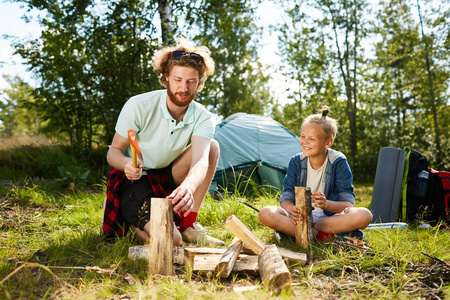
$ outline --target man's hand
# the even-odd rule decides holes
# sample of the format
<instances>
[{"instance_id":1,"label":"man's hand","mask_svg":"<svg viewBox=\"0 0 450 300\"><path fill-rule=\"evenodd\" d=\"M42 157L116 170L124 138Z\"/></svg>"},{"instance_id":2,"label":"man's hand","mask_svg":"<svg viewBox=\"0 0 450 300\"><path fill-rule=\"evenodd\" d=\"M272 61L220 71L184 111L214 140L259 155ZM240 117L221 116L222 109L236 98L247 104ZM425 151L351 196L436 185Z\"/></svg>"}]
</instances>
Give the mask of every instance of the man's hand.
<instances>
[{"instance_id":1,"label":"man's hand","mask_svg":"<svg viewBox=\"0 0 450 300\"><path fill-rule=\"evenodd\" d=\"M132 162L131 160L125 165L124 172L128 180L132 181L133 180L138 180L141 178L142 174L142 170L143 166L139 160L137 169L132 166Z\"/></svg>"},{"instance_id":2,"label":"man's hand","mask_svg":"<svg viewBox=\"0 0 450 300\"><path fill-rule=\"evenodd\" d=\"M191 190L185 187L181 186L180 186L174 190L167 198L172 199L172 203L174 206L174 212L177 213L183 211L185 211L184 216L187 216L191 211L193 207L194 203L194 199L193 194Z\"/></svg>"}]
</instances>

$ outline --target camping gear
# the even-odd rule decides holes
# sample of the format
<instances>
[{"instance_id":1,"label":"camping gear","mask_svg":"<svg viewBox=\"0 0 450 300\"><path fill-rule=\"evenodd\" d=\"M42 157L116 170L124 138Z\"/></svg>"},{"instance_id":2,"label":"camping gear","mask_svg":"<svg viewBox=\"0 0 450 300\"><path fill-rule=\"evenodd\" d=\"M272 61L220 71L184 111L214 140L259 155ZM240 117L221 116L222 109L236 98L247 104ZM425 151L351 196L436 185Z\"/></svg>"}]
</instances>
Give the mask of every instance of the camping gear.
<instances>
[{"instance_id":1,"label":"camping gear","mask_svg":"<svg viewBox=\"0 0 450 300\"><path fill-rule=\"evenodd\" d=\"M387 223L373 223L368 225L365 229L365 230L376 229L389 229L404 228L408 228L408 224L403 222L389 222Z\"/></svg>"},{"instance_id":2,"label":"camping gear","mask_svg":"<svg viewBox=\"0 0 450 300\"><path fill-rule=\"evenodd\" d=\"M214 178L209 190L210 194L216 198L225 191L230 192L238 191L250 197L254 190L254 184L261 185L274 190L281 191L290 158L301 151L298 137L279 123L268 117L243 113L235 113L216 126L216 131L214 137L220 144L220 157Z\"/></svg>"},{"instance_id":3,"label":"camping gear","mask_svg":"<svg viewBox=\"0 0 450 300\"><path fill-rule=\"evenodd\" d=\"M419 152L406 146L404 150L391 147L386 147L381 149L379 154L376 173L371 205L371 209L373 214L373 223L384 223L395 222L401 220L406 222L419 224L425 221L434 227L441 222L450 223L449 201L450 199L450 172L446 171L437 171L429 167L429 159Z\"/></svg>"},{"instance_id":4,"label":"camping gear","mask_svg":"<svg viewBox=\"0 0 450 300\"><path fill-rule=\"evenodd\" d=\"M409 147L405 147L405 151L410 152L409 159L409 169L404 171L407 173L407 179L404 183L406 191L406 197L403 199L406 204L406 221L410 223L417 223L421 221L425 221L434 226L442 222L450 224L448 203L450 196L450 172L444 171L439 171L429 168L429 159L419 152Z\"/></svg>"},{"instance_id":5,"label":"camping gear","mask_svg":"<svg viewBox=\"0 0 450 300\"><path fill-rule=\"evenodd\" d=\"M430 167L431 178L432 176L431 186L431 196L433 200L432 202L436 204L436 208L432 211L435 212L434 219L438 221L443 220L450 226L450 214L449 210L450 194L450 171L437 171L431 168Z\"/></svg>"},{"instance_id":6,"label":"camping gear","mask_svg":"<svg viewBox=\"0 0 450 300\"><path fill-rule=\"evenodd\" d=\"M431 186L430 183L428 170L429 164L429 160L424 155L408 146L404 148L409 158L408 161L408 167L405 171L406 177L403 188L406 192L403 198L403 204L406 205L406 212L404 220L405 220L411 223L416 221L420 221L423 217L423 213L429 208L429 195Z\"/></svg>"},{"instance_id":7,"label":"camping gear","mask_svg":"<svg viewBox=\"0 0 450 300\"><path fill-rule=\"evenodd\" d=\"M438 171L431 168L429 170L429 186L427 194L424 198L424 204L419 209L417 217L414 221L420 221L421 219L425 220L433 226L435 226L441 222L443 222L450 226L449 208L450 192L450 172L446 171Z\"/></svg>"},{"instance_id":8,"label":"camping gear","mask_svg":"<svg viewBox=\"0 0 450 300\"><path fill-rule=\"evenodd\" d=\"M380 150L378 158L371 205L371 209L373 214L373 223L381 223L394 222L398 221L402 195L402 185L404 173L406 153L404 150L392 147L385 147Z\"/></svg>"}]
</instances>

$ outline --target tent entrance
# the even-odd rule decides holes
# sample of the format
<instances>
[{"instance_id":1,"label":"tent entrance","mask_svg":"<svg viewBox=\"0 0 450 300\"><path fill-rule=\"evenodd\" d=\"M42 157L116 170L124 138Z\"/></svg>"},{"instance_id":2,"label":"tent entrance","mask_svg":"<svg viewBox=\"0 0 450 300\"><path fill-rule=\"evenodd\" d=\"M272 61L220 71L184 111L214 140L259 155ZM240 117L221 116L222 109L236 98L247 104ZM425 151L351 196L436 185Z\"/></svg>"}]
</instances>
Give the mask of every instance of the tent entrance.
<instances>
[{"instance_id":1,"label":"tent entrance","mask_svg":"<svg viewBox=\"0 0 450 300\"><path fill-rule=\"evenodd\" d=\"M229 192L233 193L237 195L242 195L248 197L258 196L258 192L262 189L267 193L274 194L278 193L282 191L283 181L286 174L285 170L262 162L252 162L252 163L229 168L216 172L213 181L210 192L215 199L219 198Z\"/></svg>"}]
</instances>

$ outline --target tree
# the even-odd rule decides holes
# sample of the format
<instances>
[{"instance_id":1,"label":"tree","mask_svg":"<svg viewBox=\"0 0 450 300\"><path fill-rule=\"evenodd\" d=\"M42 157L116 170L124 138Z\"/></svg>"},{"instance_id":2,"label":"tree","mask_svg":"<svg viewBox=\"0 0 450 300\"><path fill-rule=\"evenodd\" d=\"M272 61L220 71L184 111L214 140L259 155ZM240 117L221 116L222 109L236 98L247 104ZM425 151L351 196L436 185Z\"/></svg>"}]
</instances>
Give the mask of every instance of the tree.
<instances>
[{"instance_id":1,"label":"tree","mask_svg":"<svg viewBox=\"0 0 450 300\"><path fill-rule=\"evenodd\" d=\"M377 89L378 100L375 106L380 113L376 119L385 120L379 125L380 141L398 147L410 146L420 151L430 158L435 168L445 168L444 157L440 155L441 151L441 144L448 144L448 130L440 130L449 127L442 121L448 108L448 88L449 70L444 67L448 59L445 49L445 36L439 40L438 27L445 16L440 14L429 26L428 35L424 35L424 20L420 18L418 23L414 17L414 12L406 0L392 0L383 2L377 18L380 22L377 27L377 32L381 36L380 41L376 46L376 58L374 62L374 67L377 71L374 76Z\"/></svg>"},{"instance_id":2,"label":"tree","mask_svg":"<svg viewBox=\"0 0 450 300\"><path fill-rule=\"evenodd\" d=\"M193 39L210 48L216 64L216 71L205 86L205 90L199 96L199 100L224 118L234 113L239 112L262 114L266 112L268 103L272 100L267 86L269 77L264 74L264 69L257 59L257 41L255 37L258 33L258 29L254 23L254 9L251 2L240 0L221 1L217 0L203 0L189 6L186 15L186 19L193 34Z\"/></svg>"},{"instance_id":3,"label":"tree","mask_svg":"<svg viewBox=\"0 0 450 300\"><path fill-rule=\"evenodd\" d=\"M362 66L364 62L361 40L366 36L365 28L367 21L364 17L366 8L364 1L344 1L314 0L316 1L296 1L294 6L286 10L290 18L281 28L282 36L280 44L284 58L287 64L287 74L299 82L299 96L296 103L302 116L318 112L324 103L334 107L341 121L341 128L344 133L348 130L349 134L341 135L342 151L349 150L349 163L354 167L358 161L358 140L359 136L357 120L360 80L364 75ZM345 99L345 116L341 114L342 99ZM305 106L311 108L305 110Z\"/></svg>"},{"instance_id":4,"label":"tree","mask_svg":"<svg viewBox=\"0 0 450 300\"><path fill-rule=\"evenodd\" d=\"M424 95L427 100L429 108L431 111L432 123L434 130L434 140L436 153L435 157L438 168L442 168L444 156L441 147L441 139L442 137L438 117L438 107L442 105L442 98L439 102L439 90L445 91L446 82L448 81L449 76L448 72L442 72L439 67L437 67L433 61L433 52L437 52L437 46L433 49L432 45L437 45L435 34L426 35L424 31L425 22L422 16L420 1L417 0L417 8L418 12L421 36L422 55L424 57L426 73L426 78L424 81L426 93L426 96ZM440 24L439 20L437 24ZM444 107L446 106L444 101ZM448 56L447 61L448 63Z\"/></svg>"},{"instance_id":5,"label":"tree","mask_svg":"<svg viewBox=\"0 0 450 300\"><path fill-rule=\"evenodd\" d=\"M153 24L153 19L158 7L152 2L143 2L136 0L98 1L81 0L76 1L24 0L30 7L45 11L47 15L40 20L45 29L39 39L16 45L16 51L27 60L31 70L40 78L41 84L36 90L36 104L49 120L49 125L55 130L62 132L69 139L73 154L82 160L90 159L94 142L103 145L111 141L114 132L115 122L122 106L130 96L159 86L158 77L151 66L151 58L158 45L156 33L157 29Z\"/></svg>"},{"instance_id":6,"label":"tree","mask_svg":"<svg viewBox=\"0 0 450 300\"><path fill-rule=\"evenodd\" d=\"M8 76L4 76L5 79L10 86L11 87L1 90L2 97L0 99L0 120L4 128L0 134L2 136L25 135L35 135L39 134L42 120L39 116L37 109L33 105L35 100L33 96L33 88L18 77L12 78Z\"/></svg>"}]
</instances>

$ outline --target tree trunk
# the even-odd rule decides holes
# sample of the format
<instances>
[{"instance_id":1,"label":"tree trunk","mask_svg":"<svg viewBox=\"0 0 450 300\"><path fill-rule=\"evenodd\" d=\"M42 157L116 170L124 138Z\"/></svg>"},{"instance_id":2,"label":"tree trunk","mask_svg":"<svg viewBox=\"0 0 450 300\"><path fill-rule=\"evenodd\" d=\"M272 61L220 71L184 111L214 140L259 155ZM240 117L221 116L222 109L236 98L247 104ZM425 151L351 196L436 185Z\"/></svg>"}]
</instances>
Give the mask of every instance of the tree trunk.
<instances>
[{"instance_id":1,"label":"tree trunk","mask_svg":"<svg viewBox=\"0 0 450 300\"><path fill-rule=\"evenodd\" d=\"M420 22L422 37L423 42L425 50L425 56L426 66L428 81L428 90L430 99L429 100L432 112L433 123L434 127L435 137L434 137L436 148L436 161L438 168L443 168L442 160L442 156L440 142L440 130L438 125L436 103L434 93L433 79L433 75L431 71L431 67L428 47L428 43L425 37L424 30L423 22L420 10L420 2L421 1L417 0L418 13Z\"/></svg>"},{"instance_id":2,"label":"tree trunk","mask_svg":"<svg viewBox=\"0 0 450 300\"><path fill-rule=\"evenodd\" d=\"M161 25L161 30L162 40L163 44L170 44L174 42L174 40L173 35L174 37L172 18L172 10L169 4L169 0L158 0L158 10L160 15Z\"/></svg>"}]
</instances>

